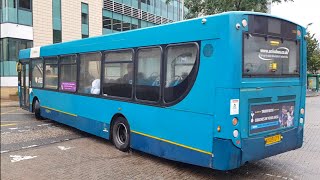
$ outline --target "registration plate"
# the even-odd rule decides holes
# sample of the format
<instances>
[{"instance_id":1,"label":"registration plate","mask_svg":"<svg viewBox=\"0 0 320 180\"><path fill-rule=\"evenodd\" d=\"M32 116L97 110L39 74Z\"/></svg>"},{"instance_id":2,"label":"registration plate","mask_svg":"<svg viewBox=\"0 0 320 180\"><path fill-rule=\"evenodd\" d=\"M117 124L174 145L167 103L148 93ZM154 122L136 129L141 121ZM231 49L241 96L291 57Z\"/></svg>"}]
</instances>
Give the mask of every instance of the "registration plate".
<instances>
[{"instance_id":1,"label":"registration plate","mask_svg":"<svg viewBox=\"0 0 320 180\"><path fill-rule=\"evenodd\" d=\"M265 143L266 145L270 145L281 141L281 137L283 137L279 134L277 135L276 135L268 137L265 138Z\"/></svg>"}]
</instances>

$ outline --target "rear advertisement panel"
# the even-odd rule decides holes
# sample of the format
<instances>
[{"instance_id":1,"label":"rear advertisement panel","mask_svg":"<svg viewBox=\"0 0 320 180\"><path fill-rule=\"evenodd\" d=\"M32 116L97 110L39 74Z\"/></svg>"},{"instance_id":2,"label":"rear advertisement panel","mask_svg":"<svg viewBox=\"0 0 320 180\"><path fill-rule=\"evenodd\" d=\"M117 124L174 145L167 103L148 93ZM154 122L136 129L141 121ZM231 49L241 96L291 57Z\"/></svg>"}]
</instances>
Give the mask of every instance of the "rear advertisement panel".
<instances>
[{"instance_id":1,"label":"rear advertisement panel","mask_svg":"<svg viewBox=\"0 0 320 180\"><path fill-rule=\"evenodd\" d=\"M279 128L290 127L294 125L294 102L286 102L282 103L269 104L257 105L251 105L250 122L250 134L277 129Z\"/></svg>"}]
</instances>

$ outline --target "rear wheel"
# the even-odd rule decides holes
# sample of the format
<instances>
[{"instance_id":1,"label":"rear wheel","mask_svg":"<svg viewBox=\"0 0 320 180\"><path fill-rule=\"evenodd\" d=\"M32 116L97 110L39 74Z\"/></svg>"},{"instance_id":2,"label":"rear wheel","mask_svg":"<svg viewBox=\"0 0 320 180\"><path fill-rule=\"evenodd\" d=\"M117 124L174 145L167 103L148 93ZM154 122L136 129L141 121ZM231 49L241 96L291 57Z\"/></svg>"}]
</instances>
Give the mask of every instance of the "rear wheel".
<instances>
[{"instance_id":1,"label":"rear wheel","mask_svg":"<svg viewBox=\"0 0 320 180\"><path fill-rule=\"evenodd\" d=\"M39 120L43 120L44 119L40 114L40 104L38 100L35 100L33 106L34 111L35 115L35 118Z\"/></svg>"},{"instance_id":2,"label":"rear wheel","mask_svg":"<svg viewBox=\"0 0 320 180\"><path fill-rule=\"evenodd\" d=\"M125 152L129 150L130 146L130 129L129 125L127 121L124 117L118 117L114 122L112 128L112 140L116 148L120 150Z\"/></svg>"}]
</instances>

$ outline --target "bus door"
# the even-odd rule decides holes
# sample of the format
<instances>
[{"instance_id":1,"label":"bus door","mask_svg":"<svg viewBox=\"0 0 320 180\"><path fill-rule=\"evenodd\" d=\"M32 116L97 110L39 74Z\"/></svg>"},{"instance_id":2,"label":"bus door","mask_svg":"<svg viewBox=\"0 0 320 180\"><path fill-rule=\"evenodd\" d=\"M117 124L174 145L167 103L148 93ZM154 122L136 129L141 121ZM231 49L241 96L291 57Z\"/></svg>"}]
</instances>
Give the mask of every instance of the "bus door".
<instances>
[{"instance_id":1,"label":"bus door","mask_svg":"<svg viewBox=\"0 0 320 180\"><path fill-rule=\"evenodd\" d=\"M20 106L24 109L29 110L29 61L22 61L21 64L21 71L19 73L19 80L20 92Z\"/></svg>"}]
</instances>

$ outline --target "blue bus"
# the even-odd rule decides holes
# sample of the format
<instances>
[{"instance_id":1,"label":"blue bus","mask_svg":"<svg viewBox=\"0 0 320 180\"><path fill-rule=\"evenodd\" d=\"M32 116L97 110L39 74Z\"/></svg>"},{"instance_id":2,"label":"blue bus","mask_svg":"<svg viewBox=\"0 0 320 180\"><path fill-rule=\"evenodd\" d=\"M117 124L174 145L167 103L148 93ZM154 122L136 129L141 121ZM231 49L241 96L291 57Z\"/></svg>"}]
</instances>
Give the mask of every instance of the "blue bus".
<instances>
[{"instance_id":1,"label":"blue bus","mask_svg":"<svg viewBox=\"0 0 320 180\"><path fill-rule=\"evenodd\" d=\"M228 170L240 167L247 162L251 162L302 147L305 114L306 76L306 29L292 22L268 14L249 12L229 12L220 14L152 27L28 49L20 51L18 67L20 104L22 108L34 113L37 119L47 118L112 141L116 148L122 151L133 149L172 160L220 170Z\"/></svg>"}]
</instances>

